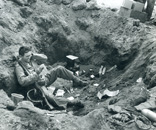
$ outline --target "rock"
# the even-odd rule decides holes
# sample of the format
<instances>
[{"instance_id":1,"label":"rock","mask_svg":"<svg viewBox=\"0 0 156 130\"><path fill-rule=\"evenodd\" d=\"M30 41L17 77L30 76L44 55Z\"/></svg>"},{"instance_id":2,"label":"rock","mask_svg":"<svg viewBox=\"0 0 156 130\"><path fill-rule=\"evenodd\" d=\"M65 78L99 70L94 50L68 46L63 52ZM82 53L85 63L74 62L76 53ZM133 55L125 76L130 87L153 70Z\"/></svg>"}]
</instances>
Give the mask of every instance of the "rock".
<instances>
[{"instance_id":1,"label":"rock","mask_svg":"<svg viewBox=\"0 0 156 130\"><path fill-rule=\"evenodd\" d=\"M45 30L49 29L52 25L52 21L51 21L49 16L48 15L44 15L44 16L35 17L34 19L37 25L40 27L44 28Z\"/></svg>"},{"instance_id":2,"label":"rock","mask_svg":"<svg viewBox=\"0 0 156 130\"><path fill-rule=\"evenodd\" d=\"M144 79L146 84L149 84L148 88L154 87L156 84L156 74L155 76L156 70L155 72L156 68L155 64L149 64L151 65L147 66L147 68L145 72L145 78Z\"/></svg>"},{"instance_id":3,"label":"rock","mask_svg":"<svg viewBox=\"0 0 156 130\"><path fill-rule=\"evenodd\" d=\"M25 24L24 25L24 21L21 17L19 13L16 13L18 12L14 9L15 10L10 9L9 11L3 10L3 14L1 11L0 20L0 24L3 28L7 28L12 31L17 32L22 28L23 28ZM3 38L4 40L2 41L9 43L10 45L14 40L9 37L8 36L10 32L5 30L1 31L2 35L3 33ZM8 41L11 39L10 43ZM7 36L7 38L4 37Z\"/></svg>"},{"instance_id":4,"label":"rock","mask_svg":"<svg viewBox=\"0 0 156 130\"><path fill-rule=\"evenodd\" d=\"M31 4L36 2L38 0L11 0L14 1L16 3L21 6L26 5L31 5Z\"/></svg>"},{"instance_id":5,"label":"rock","mask_svg":"<svg viewBox=\"0 0 156 130\"><path fill-rule=\"evenodd\" d=\"M53 3L59 5L62 3L62 0L54 0Z\"/></svg>"},{"instance_id":6,"label":"rock","mask_svg":"<svg viewBox=\"0 0 156 130\"><path fill-rule=\"evenodd\" d=\"M28 18L32 13L33 12L31 8L27 7L23 7L19 9L22 11L20 12L22 13L20 13L23 18Z\"/></svg>"},{"instance_id":7,"label":"rock","mask_svg":"<svg viewBox=\"0 0 156 130\"><path fill-rule=\"evenodd\" d=\"M75 0L73 3L72 8L74 11L81 10L85 9L87 7L86 2L86 0Z\"/></svg>"},{"instance_id":8,"label":"rock","mask_svg":"<svg viewBox=\"0 0 156 130\"><path fill-rule=\"evenodd\" d=\"M25 109L22 109L16 110L12 112L13 111L9 111L6 109L0 109L1 116L0 121L0 129L3 130L23 130L27 129L32 130L46 130L47 128L49 129L53 129L54 119L50 118L46 114L44 115L33 112L31 112Z\"/></svg>"},{"instance_id":9,"label":"rock","mask_svg":"<svg viewBox=\"0 0 156 130\"><path fill-rule=\"evenodd\" d=\"M55 29L59 27L60 25L60 21L59 16L54 15L50 13L48 13L43 15L37 16L34 17L34 22L40 27L46 30L50 30L48 29L55 27Z\"/></svg>"},{"instance_id":10,"label":"rock","mask_svg":"<svg viewBox=\"0 0 156 130\"><path fill-rule=\"evenodd\" d=\"M56 29L50 28L48 30L48 34L52 36L53 38L54 36L56 40L58 36L58 35L61 30L60 28L54 28Z\"/></svg>"},{"instance_id":11,"label":"rock","mask_svg":"<svg viewBox=\"0 0 156 130\"><path fill-rule=\"evenodd\" d=\"M5 107L10 106L14 106L14 102L9 98L5 91L1 89L0 92L0 104L7 106Z\"/></svg>"},{"instance_id":12,"label":"rock","mask_svg":"<svg viewBox=\"0 0 156 130\"><path fill-rule=\"evenodd\" d=\"M40 109L36 107L35 107L33 103L29 101L21 101L23 102L19 102L17 105L16 112L19 111L21 110L19 109L29 110L27 111L35 113L40 114L45 114L43 113L45 112Z\"/></svg>"},{"instance_id":13,"label":"rock","mask_svg":"<svg viewBox=\"0 0 156 130\"><path fill-rule=\"evenodd\" d=\"M93 18L99 18L100 17L100 13L94 12L91 14L92 19Z\"/></svg>"},{"instance_id":14,"label":"rock","mask_svg":"<svg viewBox=\"0 0 156 130\"><path fill-rule=\"evenodd\" d=\"M23 101L19 103L17 108L13 111L13 114L16 115L16 116L21 118L21 122L19 124L21 123L22 124L24 123L25 125L23 126L23 124L21 129L25 129L23 127L27 127L27 129L40 130L46 129L46 128L50 127L49 124L50 123L49 118L45 113L44 111L40 109L33 106L30 102L26 101Z\"/></svg>"},{"instance_id":15,"label":"rock","mask_svg":"<svg viewBox=\"0 0 156 130\"><path fill-rule=\"evenodd\" d=\"M11 0L18 4L22 6L27 4L27 0Z\"/></svg>"},{"instance_id":16,"label":"rock","mask_svg":"<svg viewBox=\"0 0 156 130\"><path fill-rule=\"evenodd\" d=\"M83 18L80 19L80 18L75 21L75 22L77 26L79 26L80 29L85 30L89 27L89 21L88 23L87 19Z\"/></svg>"},{"instance_id":17,"label":"rock","mask_svg":"<svg viewBox=\"0 0 156 130\"><path fill-rule=\"evenodd\" d=\"M148 88L149 87L150 88L155 86L156 84L156 74L155 76L156 70L156 63L155 65L156 57L156 53L154 53L150 56L149 61L150 63L147 67L147 68L145 72L145 76L144 80L146 84L149 84Z\"/></svg>"},{"instance_id":18,"label":"rock","mask_svg":"<svg viewBox=\"0 0 156 130\"><path fill-rule=\"evenodd\" d=\"M87 6L86 9L89 10L99 10L100 8L96 1L89 1L91 2L87 2Z\"/></svg>"},{"instance_id":19,"label":"rock","mask_svg":"<svg viewBox=\"0 0 156 130\"><path fill-rule=\"evenodd\" d=\"M0 89L2 89L10 96L12 92L15 92L17 88L18 82L17 84L17 79L14 72L14 66L16 61L17 60L13 57L17 55L18 51L17 51L19 48L19 46L16 46L12 45L8 47L5 47L1 52L0 68Z\"/></svg>"},{"instance_id":20,"label":"rock","mask_svg":"<svg viewBox=\"0 0 156 130\"><path fill-rule=\"evenodd\" d=\"M96 130L100 129L103 130L109 130L110 128L106 122L105 123L104 114L105 116L104 112L105 113L103 109L99 109L95 110L91 112L77 121L77 123L78 123L82 124L78 126L82 129L80 130L90 130L90 128L92 128ZM101 124L102 122L102 126ZM85 128L87 129L84 129Z\"/></svg>"},{"instance_id":21,"label":"rock","mask_svg":"<svg viewBox=\"0 0 156 130\"><path fill-rule=\"evenodd\" d=\"M110 105L108 107L108 111L111 113L118 113L122 112L122 108L120 106Z\"/></svg>"},{"instance_id":22,"label":"rock","mask_svg":"<svg viewBox=\"0 0 156 130\"><path fill-rule=\"evenodd\" d=\"M37 0L28 0L28 4L31 5L37 2Z\"/></svg>"},{"instance_id":23,"label":"rock","mask_svg":"<svg viewBox=\"0 0 156 130\"><path fill-rule=\"evenodd\" d=\"M140 111L144 109L156 109L155 103L155 99L156 98L152 97L145 102L138 104L136 105L138 106L133 106L137 109L136 110Z\"/></svg>"},{"instance_id":24,"label":"rock","mask_svg":"<svg viewBox=\"0 0 156 130\"><path fill-rule=\"evenodd\" d=\"M101 108L102 109L98 109L94 110L86 115L82 117L78 116L74 116L67 114L65 114L55 115L55 119L57 119L57 125L55 122L55 126L56 124L60 130L79 130L77 129L84 130L110 130L110 128L106 121L106 119L105 114L106 114L105 110ZM65 122L63 123L67 125L61 126L62 122Z\"/></svg>"},{"instance_id":25,"label":"rock","mask_svg":"<svg viewBox=\"0 0 156 130\"><path fill-rule=\"evenodd\" d=\"M1 116L0 121L0 129L3 130L10 130L8 129L13 130L18 129L16 124L16 126L14 125L17 123L19 125L21 121L21 119L13 114L12 111L8 111L7 109L0 109Z\"/></svg>"},{"instance_id":26,"label":"rock","mask_svg":"<svg viewBox=\"0 0 156 130\"><path fill-rule=\"evenodd\" d=\"M148 90L145 88L145 84L143 82L141 83L136 84L135 88L136 87L137 88L138 86L140 90L137 90L136 93L139 93L134 97L133 98L130 103L131 106L135 106L141 103L146 101L146 100L150 98L150 94Z\"/></svg>"},{"instance_id":27,"label":"rock","mask_svg":"<svg viewBox=\"0 0 156 130\"><path fill-rule=\"evenodd\" d=\"M151 88L156 86L156 75L155 75L151 77L148 88Z\"/></svg>"},{"instance_id":28,"label":"rock","mask_svg":"<svg viewBox=\"0 0 156 130\"><path fill-rule=\"evenodd\" d=\"M112 98L109 102L109 105L111 105L116 103L120 100L116 98Z\"/></svg>"},{"instance_id":29,"label":"rock","mask_svg":"<svg viewBox=\"0 0 156 130\"><path fill-rule=\"evenodd\" d=\"M72 31L71 30L67 23L68 22L62 21L61 20L61 24L63 28L63 29L67 35L70 35Z\"/></svg>"},{"instance_id":30,"label":"rock","mask_svg":"<svg viewBox=\"0 0 156 130\"><path fill-rule=\"evenodd\" d=\"M62 2L65 6L66 5L70 4L73 0L62 0Z\"/></svg>"},{"instance_id":31,"label":"rock","mask_svg":"<svg viewBox=\"0 0 156 130\"><path fill-rule=\"evenodd\" d=\"M17 79L16 79L14 74L11 69L8 69L8 72L2 74L1 72L1 76L2 76L0 79L0 83L1 81L0 85L1 83L0 88L5 90L9 96L14 90L15 92L17 84Z\"/></svg>"}]
</instances>

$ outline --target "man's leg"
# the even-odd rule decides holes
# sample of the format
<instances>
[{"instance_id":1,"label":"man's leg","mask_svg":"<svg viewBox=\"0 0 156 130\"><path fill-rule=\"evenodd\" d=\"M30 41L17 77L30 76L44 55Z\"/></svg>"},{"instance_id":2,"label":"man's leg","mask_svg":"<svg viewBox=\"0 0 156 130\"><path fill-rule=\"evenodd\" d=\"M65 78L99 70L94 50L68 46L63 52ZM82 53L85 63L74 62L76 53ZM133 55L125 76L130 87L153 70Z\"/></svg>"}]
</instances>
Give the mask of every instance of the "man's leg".
<instances>
[{"instance_id":1,"label":"man's leg","mask_svg":"<svg viewBox=\"0 0 156 130\"><path fill-rule=\"evenodd\" d=\"M148 20L150 20L150 18L151 18L154 7L155 3L156 0L147 0L147 6L146 11Z\"/></svg>"},{"instance_id":2,"label":"man's leg","mask_svg":"<svg viewBox=\"0 0 156 130\"><path fill-rule=\"evenodd\" d=\"M50 73L46 75L47 79L46 84L47 82L47 86L48 86L54 82L58 77L61 78L68 80L72 80L75 84L80 85L86 85L86 83L80 80L78 77L74 76L72 72L68 70L64 67L63 66L60 66L56 67L50 70Z\"/></svg>"},{"instance_id":3,"label":"man's leg","mask_svg":"<svg viewBox=\"0 0 156 130\"><path fill-rule=\"evenodd\" d=\"M45 95L49 102L53 107L58 108L66 109L67 105L70 101L71 100L66 99L68 98L60 97L56 97L50 92L49 92L47 88L43 86L41 89L42 89Z\"/></svg>"},{"instance_id":4,"label":"man's leg","mask_svg":"<svg viewBox=\"0 0 156 130\"><path fill-rule=\"evenodd\" d=\"M53 94L48 91L46 87L42 87L41 89L42 89L45 95L48 100L55 108L60 109L65 109L71 106L75 106L79 108L83 108L84 106L84 105L81 101L77 100L73 99L75 100L70 101L69 99L62 97L57 97L53 95Z\"/></svg>"}]
</instances>

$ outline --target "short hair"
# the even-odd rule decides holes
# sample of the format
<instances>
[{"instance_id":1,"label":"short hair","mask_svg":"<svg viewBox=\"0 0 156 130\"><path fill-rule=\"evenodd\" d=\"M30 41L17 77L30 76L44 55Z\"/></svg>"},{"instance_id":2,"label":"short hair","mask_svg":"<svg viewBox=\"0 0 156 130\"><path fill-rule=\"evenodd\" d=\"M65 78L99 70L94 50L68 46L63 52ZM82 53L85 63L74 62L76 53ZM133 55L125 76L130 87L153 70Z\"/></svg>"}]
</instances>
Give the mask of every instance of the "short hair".
<instances>
[{"instance_id":1,"label":"short hair","mask_svg":"<svg viewBox=\"0 0 156 130\"><path fill-rule=\"evenodd\" d=\"M29 52L30 51L32 50L30 48L26 46L23 46L19 48L19 55L24 56L24 54Z\"/></svg>"}]
</instances>

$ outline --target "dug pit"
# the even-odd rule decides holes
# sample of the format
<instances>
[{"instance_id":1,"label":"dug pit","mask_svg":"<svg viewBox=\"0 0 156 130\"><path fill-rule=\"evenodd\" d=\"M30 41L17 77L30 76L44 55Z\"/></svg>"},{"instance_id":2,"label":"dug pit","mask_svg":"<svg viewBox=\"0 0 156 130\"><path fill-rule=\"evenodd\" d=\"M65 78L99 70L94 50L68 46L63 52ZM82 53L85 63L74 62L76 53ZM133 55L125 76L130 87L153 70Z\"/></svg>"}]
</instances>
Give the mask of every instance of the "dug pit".
<instances>
[{"instance_id":1,"label":"dug pit","mask_svg":"<svg viewBox=\"0 0 156 130\"><path fill-rule=\"evenodd\" d=\"M46 116L42 116L44 110L42 111L35 108L29 108L21 107L12 112L5 109L0 109L3 117L0 126L6 129L43 129L52 128L64 130L74 129L89 130L94 129L98 130L121 129L129 129L123 126L113 125L105 119L113 115L108 110L108 105L115 105L127 109L131 109L134 114L135 111L133 106L141 102L135 102L140 93L142 87L154 86L155 82L155 35L156 29L152 26L141 23L139 26L133 26L133 19L129 19L119 16L117 12L112 12L111 9L100 8L93 2L65 0L61 3L61 1L51 1L39 0L32 3L22 3L14 1L7 1L2 0L2 12L0 26L1 30L0 35L1 46L0 71L0 88L4 90L9 96L15 91L18 86L14 73L14 64L16 61L11 57L17 54L18 50L21 45L25 45L32 46L33 51L40 53L43 53L48 56L48 61L46 65L50 68L58 65L62 65L66 67L66 55L73 55L79 57L79 68L77 73L74 73L83 80L87 80L89 84L82 88L74 88L71 96L77 97L84 102L85 106L84 109L67 113L61 112L46 112ZM69 87L73 84L62 79L59 79L52 85L56 86L61 85ZM105 95L100 98L99 94L105 91L107 89L112 92L116 91L120 93L116 95L112 96ZM102 65L105 69L104 74L98 74ZM141 77L143 79L144 83L135 82ZM133 122L131 128L137 129ZM40 120L35 122L37 116ZM30 116L25 116L22 112L27 114ZM35 109L38 113L33 113ZM4 102L0 103L5 106ZM5 117L9 114L9 118ZM11 125L5 125L9 123Z\"/></svg>"}]
</instances>

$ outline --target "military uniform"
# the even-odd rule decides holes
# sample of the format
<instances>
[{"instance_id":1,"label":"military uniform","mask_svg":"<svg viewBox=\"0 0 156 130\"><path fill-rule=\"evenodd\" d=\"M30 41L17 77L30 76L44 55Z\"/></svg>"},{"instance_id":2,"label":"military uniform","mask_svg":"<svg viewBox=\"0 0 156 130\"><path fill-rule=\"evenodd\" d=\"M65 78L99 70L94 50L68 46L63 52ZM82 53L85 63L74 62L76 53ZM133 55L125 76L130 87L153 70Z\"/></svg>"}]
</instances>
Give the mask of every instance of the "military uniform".
<instances>
[{"instance_id":1,"label":"military uniform","mask_svg":"<svg viewBox=\"0 0 156 130\"><path fill-rule=\"evenodd\" d=\"M48 59L47 58L45 55L40 54L38 55L33 55L31 58L30 63L25 63L20 60L18 61L15 67L15 71L18 81L20 85L20 88L19 88L21 95L22 93L25 97L26 95L26 94L30 89L35 88L35 82L37 82L38 78L38 73L37 75L36 70L39 66L39 61L41 64L41 61L44 62ZM53 68L47 73L45 77L46 85L47 86L51 85L57 78L58 77L69 80L78 81L80 80L75 76L74 76L72 72L61 66L59 66L54 68ZM67 99L62 97L56 97L48 92L48 91L45 86L43 89L43 92L44 90L46 96L48 100L53 102L55 100L59 106L66 106L68 102L71 102ZM24 71L27 70L27 72Z\"/></svg>"}]
</instances>

